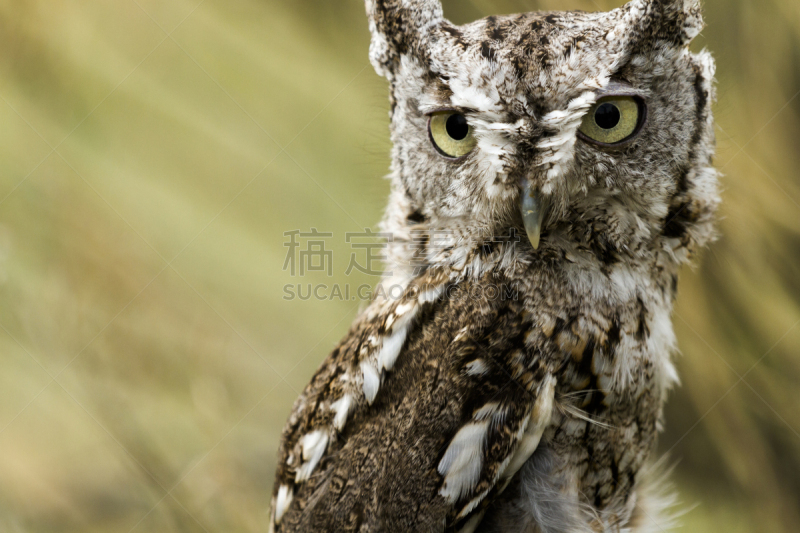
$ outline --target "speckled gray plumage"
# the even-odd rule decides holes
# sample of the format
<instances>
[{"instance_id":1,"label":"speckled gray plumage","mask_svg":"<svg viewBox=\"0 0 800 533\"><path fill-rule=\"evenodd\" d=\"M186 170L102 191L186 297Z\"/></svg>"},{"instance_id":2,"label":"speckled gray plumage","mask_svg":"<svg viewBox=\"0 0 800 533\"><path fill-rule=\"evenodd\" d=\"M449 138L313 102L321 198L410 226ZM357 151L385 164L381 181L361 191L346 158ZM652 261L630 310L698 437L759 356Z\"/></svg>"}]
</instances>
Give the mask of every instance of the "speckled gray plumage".
<instances>
[{"instance_id":1,"label":"speckled gray plumage","mask_svg":"<svg viewBox=\"0 0 800 533\"><path fill-rule=\"evenodd\" d=\"M400 298L376 298L324 363L296 403L282 437L270 522L275 531L466 531L521 533L661 531L669 526L659 518L646 465L660 428L663 402L676 377L670 358L676 347L670 319L679 268L713 237L712 219L719 200L713 166L713 61L708 53L691 54L686 46L703 26L695 0L636 0L610 13L536 13L487 18L461 27L445 21L437 0L366 0L373 39L369 55L377 71L391 82L392 190L383 227L392 234L390 271L381 284L406 289ZM608 150L577 139L581 118L600 95L621 91L639 96L647 103L647 121L637 139L625 147ZM464 113L474 130L478 145L465 159L453 162L440 156L427 137L427 114L445 107ZM539 249L503 236L525 234L518 206L522 178L548 203Z\"/></svg>"}]
</instances>

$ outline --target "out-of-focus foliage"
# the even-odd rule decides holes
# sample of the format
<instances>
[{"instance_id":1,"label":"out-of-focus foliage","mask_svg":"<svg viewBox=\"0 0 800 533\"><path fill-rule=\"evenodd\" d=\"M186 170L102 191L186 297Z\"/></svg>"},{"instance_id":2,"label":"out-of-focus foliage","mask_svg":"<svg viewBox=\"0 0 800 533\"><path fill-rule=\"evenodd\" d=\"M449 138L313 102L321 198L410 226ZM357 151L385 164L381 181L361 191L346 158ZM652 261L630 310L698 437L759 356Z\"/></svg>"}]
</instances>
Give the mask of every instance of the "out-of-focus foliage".
<instances>
[{"instance_id":1,"label":"out-of-focus foliage","mask_svg":"<svg viewBox=\"0 0 800 533\"><path fill-rule=\"evenodd\" d=\"M284 300L286 284L368 285L376 279L357 270L345 274L353 250L344 233L375 226L387 195L388 146L386 85L367 65L368 32L361 1L279 0L152 0L88 1L0 0L0 449L0 530L13 532L264 531L278 437L293 400L357 312L359 301ZM661 449L678 462L674 477L687 507L699 504L683 518L687 531L766 532L797 531L800 492L800 392L800 179L800 4L795 0L706 0L707 28L695 46L712 48L718 60L718 165L725 173L719 240L682 279L675 323L682 350L679 366L684 385L671 397ZM608 10L622 2L594 0L449 0L445 13L458 23L493 13L546 9ZM285 231L331 231L332 277L316 270L298 278L283 268L287 252Z\"/></svg>"}]
</instances>

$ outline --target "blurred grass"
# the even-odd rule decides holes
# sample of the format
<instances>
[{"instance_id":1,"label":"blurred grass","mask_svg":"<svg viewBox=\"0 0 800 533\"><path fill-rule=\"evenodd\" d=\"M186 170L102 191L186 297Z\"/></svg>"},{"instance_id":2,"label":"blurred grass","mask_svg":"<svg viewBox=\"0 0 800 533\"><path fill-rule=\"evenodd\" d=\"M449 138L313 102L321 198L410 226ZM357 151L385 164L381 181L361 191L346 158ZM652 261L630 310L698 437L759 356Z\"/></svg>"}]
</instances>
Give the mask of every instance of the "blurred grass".
<instances>
[{"instance_id":1,"label":"blurred grass","mask_svg":"<svg viewBox=\"0 0 800 533\"><path fill-rule=\"evenodd\" d=\"M372 283L375 279L357 272L344 276L350 250L343 233L373 226L381 216L387 192L388 143L386 86L367 65L368 32L361 2L174 0L0 2L0 267L0 530L16 532L195 531L264 531L278 436L293 400L357 312L357 302L284 301L283 285L299 281L283 270L285 230L333 231L334 278L311 272L302 283ZM675 322L683 354L679 364L684 386L671 397L661 449L679 461L675 477L686 505L700 504L683 518L687 531L796 532L800 494L800 353L800 182L797 174L800 109L800 4L793 0L744 1L707 0L707 28L696 45L710 47L718 60L718 165L725 174L720 240L682 280ZM445 1L446 14L458 23L493 13L548 9L610 9L621 1Z\"/></svg>"}]
</instances>

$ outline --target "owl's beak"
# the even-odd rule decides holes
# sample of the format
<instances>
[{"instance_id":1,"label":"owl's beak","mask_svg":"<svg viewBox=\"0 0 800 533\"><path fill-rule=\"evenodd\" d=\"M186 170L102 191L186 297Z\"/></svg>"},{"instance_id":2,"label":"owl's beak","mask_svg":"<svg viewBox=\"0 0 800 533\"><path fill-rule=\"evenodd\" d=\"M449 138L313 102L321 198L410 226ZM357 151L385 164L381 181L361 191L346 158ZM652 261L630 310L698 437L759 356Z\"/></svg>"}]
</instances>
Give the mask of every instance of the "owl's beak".
<instances>
[{"instance_id":1,"label":"owl's beak","mask_svg":"<svg viewBox=\"0 0 800 533\"><path fill-rule=\"evenodd\" d=\"M535 193L527 179L523 179L522 184L520 206L525 229L531 244L534 249L538 249L540 240L541 227L543 222L545 211L545 207L541 197Z\"/></svg>"}]
</instances>

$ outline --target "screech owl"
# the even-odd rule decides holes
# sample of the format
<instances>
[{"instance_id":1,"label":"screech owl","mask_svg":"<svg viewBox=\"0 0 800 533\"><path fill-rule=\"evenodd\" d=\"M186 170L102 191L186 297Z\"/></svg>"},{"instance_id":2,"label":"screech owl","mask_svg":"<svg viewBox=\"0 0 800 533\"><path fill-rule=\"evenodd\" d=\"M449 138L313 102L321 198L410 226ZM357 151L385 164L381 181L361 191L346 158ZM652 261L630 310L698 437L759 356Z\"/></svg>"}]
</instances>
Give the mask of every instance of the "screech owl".
<instances>
[{"instance_id":1,"label":"screech owl","mask_svg":"<svg viewBox=\"0 0 800 533\"><path fill-rule=\"evenodd\" d=\"M647 462L661 427L663 400L677 378L671 359L676 344L670 319L679 268L713 237L713 216L718 203L712 114L714 64L709 52L693 53L687 47L704 26L697 0L635 0L609 13L553 12L490 17L458 27L445 20L438 0L365 0L371 33L370 60L390 84L392 156L390 198L382 229L392 234L387 273L379 291L297 400L283 433L269 523L274 532L646 532L667 530Z\"/></svg>"}]
</instances>

